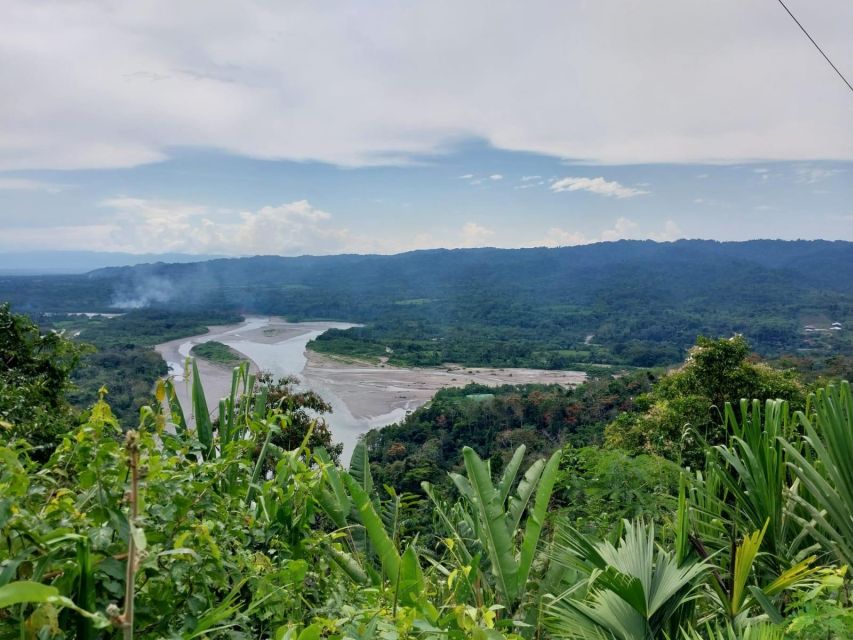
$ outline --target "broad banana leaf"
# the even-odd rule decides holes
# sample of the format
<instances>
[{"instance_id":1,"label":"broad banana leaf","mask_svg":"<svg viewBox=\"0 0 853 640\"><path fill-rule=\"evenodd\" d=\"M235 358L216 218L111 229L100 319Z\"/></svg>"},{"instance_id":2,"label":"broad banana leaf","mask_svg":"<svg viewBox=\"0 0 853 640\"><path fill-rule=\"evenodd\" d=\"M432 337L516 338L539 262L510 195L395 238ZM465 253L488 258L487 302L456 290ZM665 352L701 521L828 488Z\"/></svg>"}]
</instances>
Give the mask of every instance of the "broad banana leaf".
<instances>
[{"instance_id":1,"label":"broad banana leaf","mask_svg":"<svg viewBox=\"0 0 853 640\"><path fill-rule=\"evenodd\" d=\"M479 511L481 521L480 534L481 541L488 553L497 587L502 599L507 606L514 602L517 594L518 566L515 559L512 539L500 495L493 485L490 476L488 467L472 448L464 447L463 454L467 475L472 487L475 508Z\"/></svg>"}]
</instances>

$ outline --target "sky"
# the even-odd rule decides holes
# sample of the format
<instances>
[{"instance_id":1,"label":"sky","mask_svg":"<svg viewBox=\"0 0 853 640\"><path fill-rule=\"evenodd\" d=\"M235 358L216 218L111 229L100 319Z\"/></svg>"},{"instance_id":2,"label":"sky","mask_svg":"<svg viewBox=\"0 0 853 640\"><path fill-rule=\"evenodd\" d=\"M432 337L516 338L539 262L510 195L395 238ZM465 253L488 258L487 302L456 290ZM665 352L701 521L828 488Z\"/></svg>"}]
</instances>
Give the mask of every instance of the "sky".
<instances>
[{"instance_id":1,"label":"sky","mask_svg":"<svg viewBox=\"0 0 853 640\"><path fill-rule=\"evenodd\" d=\"M0 251L74 250L237 255L272 254L393 253L422 248L560 246L621 239L853 239L853 95L775 0L633 0L365 2L168 1L103 2L0 0ZM791 9L848 79L853 77L853 3L848 0L786 0Z\"/></svg>"}]
</instances>

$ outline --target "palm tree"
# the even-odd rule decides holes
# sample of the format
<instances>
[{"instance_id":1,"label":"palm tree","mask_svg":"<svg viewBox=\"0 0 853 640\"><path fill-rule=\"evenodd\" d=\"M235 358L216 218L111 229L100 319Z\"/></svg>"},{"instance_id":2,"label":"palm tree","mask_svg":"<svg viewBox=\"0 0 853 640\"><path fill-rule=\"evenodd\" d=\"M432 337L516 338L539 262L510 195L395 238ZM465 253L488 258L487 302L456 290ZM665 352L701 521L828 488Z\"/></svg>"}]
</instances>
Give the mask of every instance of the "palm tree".
<instances>
[{"instance_id":1,"label":"palm tree","mask_svg":"<svg viewBox=\"0 0 853 640\"><path fill-rule=\"evenodd\" d=\"M548 606L548 626L556 637L583 640L649 640L675 636L692 618L693 604L708 567L704 562L686 561L680 563L675 555L656 546L654 525L639 521L625 521L623 535L615 546L609 542L591 542L568 524L559 525L553 560L586 576L586 580L576 584L552 599Z\"/></svg>"},{"instance_id":2,"label":"palm tree","mask_svg":"<svg viewBox=\"0 0 853 640\"><path fill-rule=\"evenodd\" d=\"M831 385L810 396L807 411L796 414L805 433L802 438L803 450L788 441L784 443L789 459L788 464L805 489L807 496L799 495L794 497L808 514L808 519L797 518L798 522L816 538L824 548L830 550L846 565L853 564L853 458L853 396L849 382L843 381L839 386Z\"/></svg>"}]
</instances>

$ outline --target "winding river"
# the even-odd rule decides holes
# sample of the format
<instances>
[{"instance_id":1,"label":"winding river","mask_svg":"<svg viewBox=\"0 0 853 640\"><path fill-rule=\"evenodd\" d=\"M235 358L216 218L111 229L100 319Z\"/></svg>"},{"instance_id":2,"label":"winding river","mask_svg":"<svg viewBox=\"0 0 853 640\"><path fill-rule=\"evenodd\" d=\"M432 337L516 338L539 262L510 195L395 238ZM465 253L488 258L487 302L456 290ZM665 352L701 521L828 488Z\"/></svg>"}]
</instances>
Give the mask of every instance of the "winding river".
<instances>
[{"instance_id":1,"label":"winding river","mask_svg":"<svg viewBox=\"0 0 853 640\"><path fill-rule=\"evenodd\" d=\"M319 354L306 350L308 342L330 329L346 329L357 325L337 322L311 322L291 323L279 318L253 316L236 325L210 327L209 333L156 345L156 349L167 363L176 382L184 382L183 365L194 345L213 340L223 343L250 359L254 370L268 371L277 376L297 376L302 388L315 391L332 406L333 412L325 417L335 441L344 443L343 460L347 461L359 435L371 429L400 421L408 413L428 401L438 389L450 386L462 386L470 382L491 385L534 382L572 386L583 381L586 375L581 372L520 369L467 368L452 366L431 369L394 367L381 363L375 364L348 361ZM209 405L213 406L230 391L231 369L198 358L197 362ZM189 400L188 384L176 384L180 398L187 407Z\"/></svg>"}]
</instances>

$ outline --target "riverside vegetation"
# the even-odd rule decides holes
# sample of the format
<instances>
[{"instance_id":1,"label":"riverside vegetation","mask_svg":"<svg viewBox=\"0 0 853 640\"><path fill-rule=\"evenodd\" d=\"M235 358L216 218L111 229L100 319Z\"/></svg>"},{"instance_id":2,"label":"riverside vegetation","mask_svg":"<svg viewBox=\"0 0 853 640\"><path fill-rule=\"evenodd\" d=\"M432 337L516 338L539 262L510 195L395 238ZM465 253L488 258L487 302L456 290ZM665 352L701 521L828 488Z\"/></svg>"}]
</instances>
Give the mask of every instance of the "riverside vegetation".
<instances>
[{"instance_id":1,"label":"riverside vegetation","mask_svg":"<svg viewBox=\"0 0 853 640\"><path fill-rule=\"evenodd\" d=\"M69 311L126 311L131 318L143 307L178 314L248 313L285 316L290 320L336 320L365 326L326 332L311 345L317 351L361 358L388 358L390 363L405 366L436 366L451 362L467 366L584 369L601 363L645 367L676 364L699 335L744 334L757 352L766 357L803 353L819 360L853 352L853 242L781 241L724 242L685 240L676 242L624 241L563 248L429 250L387 256L375 255L307 256L292 258L270 256L206 261L192 264L151 264L98 270L81 276L0 277L0 298L29 313ZM849 327L841 331L828 330L833 321Z\"/></svg>"},{"instance_id":2,"label":"riverside vegetation","mask_svg":"<svg viewBox=\"0 0 853 640\"><path fill-rule=\"evenodd\" d=\"M662 377L636 374L571 392L543 389L470 390L439 398L384 439L381 430L358 445L345 471L314 438L314 427L286 384L251 376L244 364L235 368L231 393L219 402L215 421L193 365L191 406L180 406L170 380L159 379L152 406L143 408L134 424L121 424L110 408L106 388L87 411L76 412L66 398L79 347L4 308L0 310L0 609L0 638L274 638L283 640L444 638L507 639L538 638L714 640L839 639L853 636L848 567L853 557L853 396L848 382L805 383L751 360L743 339L699 341L680 370ZM412 473L408 436L455 450L445 464ZM479 430L489 423L528 433Z\"/></svg>"}]
</instances>

